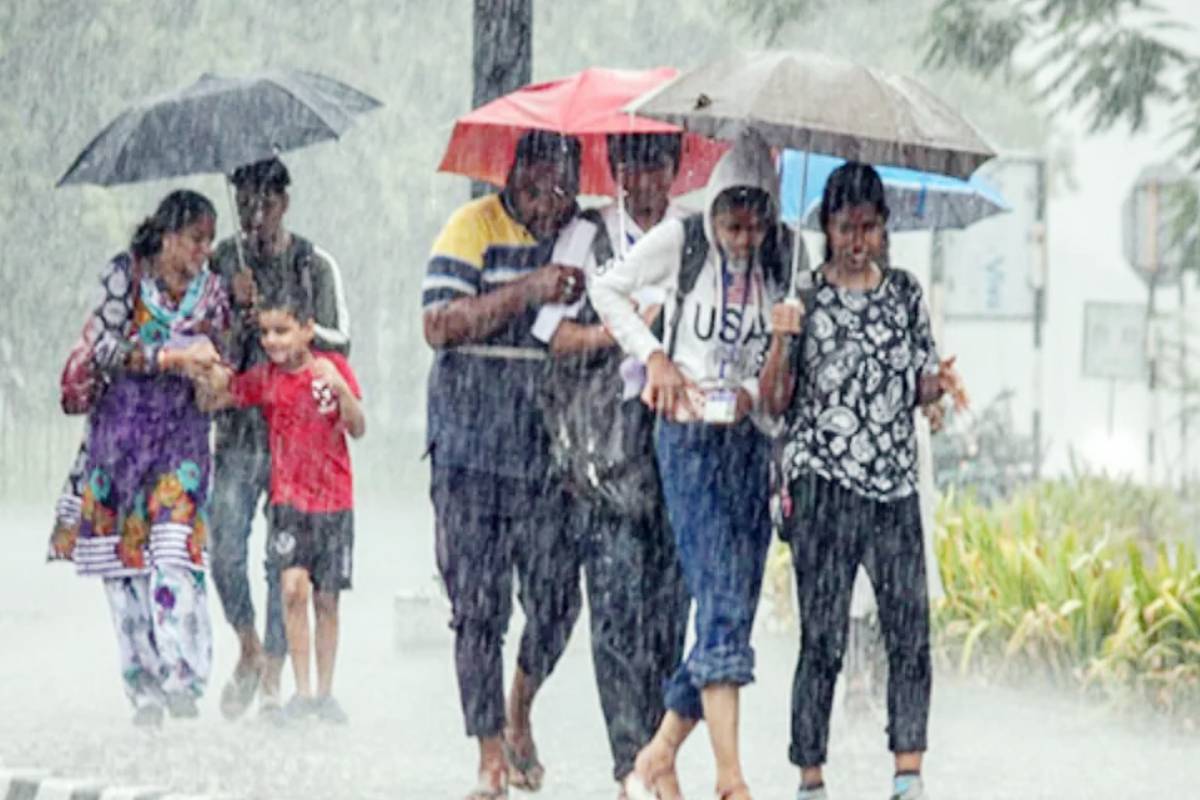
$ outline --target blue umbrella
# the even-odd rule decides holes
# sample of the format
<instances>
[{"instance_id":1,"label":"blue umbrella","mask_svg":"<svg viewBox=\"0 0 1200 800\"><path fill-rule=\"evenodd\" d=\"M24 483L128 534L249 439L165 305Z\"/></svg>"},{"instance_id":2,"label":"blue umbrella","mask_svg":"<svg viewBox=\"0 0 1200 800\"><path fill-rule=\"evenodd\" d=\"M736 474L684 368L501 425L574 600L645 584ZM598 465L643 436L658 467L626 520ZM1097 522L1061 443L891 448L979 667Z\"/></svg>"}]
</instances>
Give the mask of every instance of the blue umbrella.
<instances>
[{"instance_id":1,"label":"blue umbrella","mask_svg":"<svg viewBox=\"0 0 1200 800\"><path fill-rule=\"evenodd\" d=\"M966 180L938 174L898 167L876 166L883 181L891 213L888 228L893 231L907 231L941 229L963 229L987 217L1012 209L997 189L981 177L973 176ZM829 175L846 160L837 157L787 149L783 156L781 169L782 217L793 225L800 216L799 209L804 208L803 228L819 231L818 213L822 194Z\"/></svg>"}]
</instances>

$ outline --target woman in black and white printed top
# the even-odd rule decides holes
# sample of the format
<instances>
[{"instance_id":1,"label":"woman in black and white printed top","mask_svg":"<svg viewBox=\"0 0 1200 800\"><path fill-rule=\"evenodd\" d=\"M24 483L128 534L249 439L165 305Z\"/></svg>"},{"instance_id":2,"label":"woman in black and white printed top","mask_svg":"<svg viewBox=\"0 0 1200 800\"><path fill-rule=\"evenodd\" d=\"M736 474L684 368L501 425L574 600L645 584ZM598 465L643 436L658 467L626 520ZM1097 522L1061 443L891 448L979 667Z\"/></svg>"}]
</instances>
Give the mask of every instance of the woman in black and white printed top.
<instances>
[{"instance_id":1,"label":"woman in black and white printed top","mask_svg":"<svg viewBox=\"0 0 1200 800\"><path fill-rule=\"evenodd\" d=\"M793 507L784 529L793 553L801 618L801 651L794 682L790 758L801 770L800 800L825 798L821 768L825 760L834 687L843 657L854 577L861 562L875 588L889 661L889 743L896 759L895 799L914 800L923 796L919 773L926 737L931 682L927 588L917 485L917 446L913 413L918 407L935 404L958 384L950 362L940 363L921 290L915 277L881 260L888 211L881 179L872 166L851 162L832 173L823 195L820 218L826 237L825 263L812 274L812 287L803 292L806 304L782 303L773 308L771 344L761 377L761 396L769 412L786 415L789 425L784 464Z\"/></svg>"}]
</instances>

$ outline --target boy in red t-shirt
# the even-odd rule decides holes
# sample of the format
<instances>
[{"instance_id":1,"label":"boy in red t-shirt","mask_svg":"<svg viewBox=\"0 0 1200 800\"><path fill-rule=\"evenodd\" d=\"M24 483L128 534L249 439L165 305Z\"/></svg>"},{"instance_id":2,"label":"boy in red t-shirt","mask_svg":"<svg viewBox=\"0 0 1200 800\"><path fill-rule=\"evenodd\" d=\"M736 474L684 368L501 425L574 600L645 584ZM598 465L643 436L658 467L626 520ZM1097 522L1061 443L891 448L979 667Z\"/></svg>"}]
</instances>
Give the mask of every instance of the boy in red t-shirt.
<instances>
[{"instance_id":1,"label":"boy in red t-shirt","mask_svg":"<svg viewBox=\"0 0 1200 800\"><path fill-rule=\"evenodd\" d=\"M283 709L284 718L297 719L313 716L331 722L345 723L348 717L331 694L338 635L338 593L351 587L353 535L352 473L345 433L358 439L366 431L360 389L346 358L335 352L314 353L310 348L315 326L310 305L297 298L282 296L263 300L257 310L262 346L269 360L237 375L222 369L209 377L210 406L260 407L268 426L271 467L268 519L268 569L279 569L285 608L285 627L297 692ZM315 697L311 689L308 604L311 596L314 609L317 686Z\"/></svg>"}]
</instances>

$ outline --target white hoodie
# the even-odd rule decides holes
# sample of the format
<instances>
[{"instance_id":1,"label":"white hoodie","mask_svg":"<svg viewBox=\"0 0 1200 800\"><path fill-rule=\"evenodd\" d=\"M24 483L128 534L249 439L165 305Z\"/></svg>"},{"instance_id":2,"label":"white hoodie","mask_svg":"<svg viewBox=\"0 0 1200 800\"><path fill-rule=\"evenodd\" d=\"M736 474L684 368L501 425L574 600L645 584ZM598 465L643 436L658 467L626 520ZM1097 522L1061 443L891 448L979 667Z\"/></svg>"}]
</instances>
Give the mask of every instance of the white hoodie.
<instances>
[{"instance_id":1,"label":"white hoodie","mask_svg":"<svg viewBox=\"0 0 1200 800\"><path fill-rule=\"evenodd\" d=\"M776 168L769 148L757 134L745 132L718 163L707 185L705 196L704 229L709 245L706 260L691 292L684 298L683 312L677 329L673 360L684 375L704 389L729 379L747 391L758 406L759 391L757 375L770 334L770 306L780 298L772 297L760 266L756 266L744 296L731 299L723 288L729 268L723 266L724 257L712 227L712 204L723 191L740 186L765 190L778 208L779 187ZM643 237L624 258L589 274L588 289L592 304L618 343L628 354L644 363L656 351L668 351L667 344L658 340L636 311L632 298L648 289L658 289L665 297L663 316L667 338L675 315L675 298L685 238L683 221L673 219L662 222ZM722 355L726 363L722 376Z\"/></svg>"}]
</instances>

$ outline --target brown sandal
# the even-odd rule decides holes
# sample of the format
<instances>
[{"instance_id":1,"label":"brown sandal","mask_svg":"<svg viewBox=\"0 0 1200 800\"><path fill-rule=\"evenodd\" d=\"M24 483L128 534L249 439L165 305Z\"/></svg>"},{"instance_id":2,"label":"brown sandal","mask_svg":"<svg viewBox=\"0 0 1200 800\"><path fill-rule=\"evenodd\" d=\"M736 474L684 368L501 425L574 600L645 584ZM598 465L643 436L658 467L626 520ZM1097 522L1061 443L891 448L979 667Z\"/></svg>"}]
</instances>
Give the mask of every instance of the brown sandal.
<instances>
[{"instance_id":1,"label":"brown sandal","mask_svg":"<svg viewBox=\"0 0 1200 800\"><path fill-rule=\"evenodd\" d=\"M749 797L749 787L745 782L741 782L733 786L724 790L718 790L715 800L730 800L738 793L745 792Z\"/></svg>"}]
</instances>

